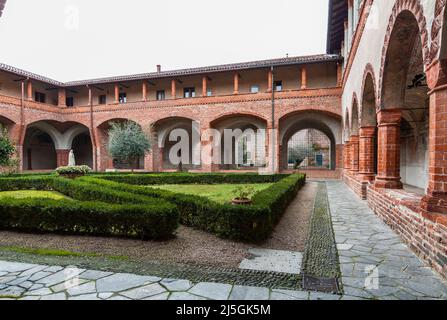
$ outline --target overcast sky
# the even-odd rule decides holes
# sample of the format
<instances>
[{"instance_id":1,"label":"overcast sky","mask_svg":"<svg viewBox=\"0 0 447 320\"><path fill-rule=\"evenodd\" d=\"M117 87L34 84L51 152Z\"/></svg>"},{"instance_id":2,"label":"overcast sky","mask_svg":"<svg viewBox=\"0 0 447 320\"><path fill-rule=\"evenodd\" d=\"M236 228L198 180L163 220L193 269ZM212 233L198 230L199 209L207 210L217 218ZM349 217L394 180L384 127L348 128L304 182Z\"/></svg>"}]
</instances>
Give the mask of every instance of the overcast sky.
<instances>
[{"instance_id":1,"label":"overcast sky","mask_svg":"<svg viewBox=\"0 0 447 320\"><path fill-rule=\"evenodd\" d=\"M63 81L156 71L156 64L161 64L164 70L283 57L287 54L291 56L325 53L326 43L328 0L162 0L8 0L0 25L1 42L0 61L7 64Z\"/></svg>"}]
</instances>

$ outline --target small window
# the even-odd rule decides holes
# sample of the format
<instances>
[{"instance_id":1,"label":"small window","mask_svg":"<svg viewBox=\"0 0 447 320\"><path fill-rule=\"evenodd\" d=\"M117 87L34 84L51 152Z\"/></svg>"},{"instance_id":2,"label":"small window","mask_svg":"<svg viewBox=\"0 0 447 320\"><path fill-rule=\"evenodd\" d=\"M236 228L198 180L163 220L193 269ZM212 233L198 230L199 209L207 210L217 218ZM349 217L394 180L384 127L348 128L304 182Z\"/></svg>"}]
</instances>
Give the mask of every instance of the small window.
<instances>
[{"instance_id":1,"label":"small window","mask_svg":"<svg viewBox=\"0 0 447 320\"><path fill-rule=\"evenodd\" d=\"M283 82L281 81L275 81L275 91L277 91L278 92L283 90Z\"/></svg>"},{"instance_id":2,"label":"small window","mask_svg":"<svg viewBox=\"0 0 447 320\"><path fill-rule=\"evenodd\" d=\"M212 96L212 89L211 88L207 88L207 96L210 97Z\"/></svg>"},{"instance_id":3,"label":"small window","mask_svg":"<svg viewBox=\"0 0 447 320\"><path fill-rule=\"evenodd\" d=\"M127 101L127 95L124 91L123 93L119 93L119 103L126 103Z\"/></svg>"},{"instance_id":4,"label":"small window","mask_svg":"<svg viewBox=\"0 0 447 320\"><path fill-rule=\"evenodd\" d=\"M107 103L107 99L106 95L99 95L98 100L99 105L105 105Z\"/></svg>"},{"instance_id":5,"label":"small window","mask_svg":"<svg viewBox=\"0 0 447 320\"><path fill-rule=\"evenodd\" d=\"M165 90L158 90L156 93L156 100L160 101L165 100Z\"/></svg>"},{"instance_id":6,"label":"small window","mask_svg":"<svg viewBox=\"0 0 447 320\"><path fill-rule=\"evenodd\" d=\"M74 105L74 97L66 97L66 106L69 107L73 107Z\"/></svg>"},{"instance_id":7,"label":"small window","mask_svg":"<svg viewBox=\"0 0 447 320\"><path fill-rule=\"evenodd\" d=\"M36 102L45 103L46 101L46 95L43 93L39 92L35 92L35 100Z\"/></svg>"},{"instance_id":8,"label":"small window","mask_svg":"<svg viewBox=\"0 0 447 320\"><path fill-rule=\"evenodd\" d=\"M193 87L189 87L191 88L184 88L184 98L194 98L195 96L195 88Z\"/></svg>"},{"instance_id":9,"label":"small window","mask_svg":"<svg viewBox=\"0 0 447 320\"><path fill-rule=\"evenodd\" d=\"M252 85L250 91L252 93L259 93L260 91L260 89L258 85Z\"/></svg>"}]
</instances>

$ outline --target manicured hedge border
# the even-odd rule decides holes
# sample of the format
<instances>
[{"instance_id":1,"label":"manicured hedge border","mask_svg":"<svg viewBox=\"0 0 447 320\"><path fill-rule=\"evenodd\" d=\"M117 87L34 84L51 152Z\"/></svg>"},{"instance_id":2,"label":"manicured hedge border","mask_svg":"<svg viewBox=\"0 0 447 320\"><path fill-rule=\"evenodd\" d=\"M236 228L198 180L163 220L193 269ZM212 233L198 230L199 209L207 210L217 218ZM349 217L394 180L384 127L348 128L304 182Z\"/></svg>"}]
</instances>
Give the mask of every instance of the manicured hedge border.
<instances>
[{"instance_id":1,"label":"manicured hedge border","mask_svg":"<svg viewBox=\"0 0 447 320\"><path fill-rule=\"evenodd\" d=\"M197 228L217 235L221 237L250 242L257 242L266 239L270 234L287 207L294 198L299 190L305 184L305 175L292 175L288 176L281 176L282 179L254 197L254 204L249 206L237 206L216 203L206 198L192 195L180 194L158 189L136 185L120 183L109 180L109 176L95 177L83 177L78 180L101 186L101 188L120 190L135 194L164 199L177 205L180 213L180 222L185 225ZM125 178L128 183L140 184L142 179L133 175ZM272 176L261 176L265 179L272 179ZM133 181L131 177L136 177Z\"/></svg>"},{"instance_id":2,"label":"manicured hedge border","mask_svg":"<svg viewBox=\"0 0 447 320\"><path fill-rule=\"evenodd\" d=\"M103 174L91 174L90 176L117 182L135 185L150 185L173 184L231 184L254 183L273 183L281 180L288 176L283 174L269 175L261 175L254 173L169 173L133 174L107 173Z\"/></svg>"},{"instance_id":3,"label":"manicured hedge border","mask_svg":"<svg viewBox=\"0 0 447 320\"><path fill-rule=\"evenodd\" d=\"M33 189L40 190L56 190L76 200L22 199L3 199L0 203L0 228L7 229L16 229L30 231L72 233L118 236L137 237L144 239L162 239L170 237L178 227L179 214L176 206L171 204L164 200L107 188L98 188L94 185L77 180L72 180L51 176L6 178L0 179L0 191Z\"/></svg>"}]
</instances>

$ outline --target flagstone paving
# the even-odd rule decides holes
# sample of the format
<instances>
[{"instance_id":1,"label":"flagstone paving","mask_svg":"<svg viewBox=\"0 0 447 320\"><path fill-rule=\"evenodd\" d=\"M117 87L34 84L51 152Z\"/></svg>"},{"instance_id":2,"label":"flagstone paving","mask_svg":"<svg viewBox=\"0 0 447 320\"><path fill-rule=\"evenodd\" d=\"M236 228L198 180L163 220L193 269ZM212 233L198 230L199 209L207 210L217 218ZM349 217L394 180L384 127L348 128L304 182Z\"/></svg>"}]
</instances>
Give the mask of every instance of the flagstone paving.
<instances>
[{"instance_id":1,"label":"flagstone paving","mask_svg":"<svg viewBox=\"0 0 447 320\"><path fill-rule=\"evenodd\" d=\"M331 181L326 183L333 225L339 256L344 293L348 297L353 297L373 299L402 299L406 300L421 299L447 299L447 287L445 282L416 256L410 250L404 242L378 217L370 210L366 202L359 200L355 194L341 181Z\"/></svg>"},{"instance_id":2,"label":"flagstone paving","mask_svg":"<svg viewBox=\"0 0 447 320\"><path fill-rule=\"evenodd\" d=\"M0 261L0 300L10 299L31 300L202 300L210 299L229 300L318 300L401 299L405 300L422 299L447 299L447 286L443 280L413 254L397 235L372 212L364 201L359 200L349 188L339 181L326 182L329 203L341 268L344 296L315 292L285 290L207 282L194 283L186 279L177 279L80 269L73 267L50 266L36 264Z\"/></svg>"}]
</instances>

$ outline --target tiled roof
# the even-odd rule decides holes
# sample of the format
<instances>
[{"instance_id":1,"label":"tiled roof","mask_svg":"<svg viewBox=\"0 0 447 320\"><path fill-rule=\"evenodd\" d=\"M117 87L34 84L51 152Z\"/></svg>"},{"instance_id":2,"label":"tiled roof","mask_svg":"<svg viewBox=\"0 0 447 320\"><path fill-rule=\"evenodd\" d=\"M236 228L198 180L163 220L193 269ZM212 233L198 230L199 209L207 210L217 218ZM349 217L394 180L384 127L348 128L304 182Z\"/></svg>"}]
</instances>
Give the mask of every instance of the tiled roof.
<instances>
[{"instance_id":1,"label":"tiled roof","mask_svg":"<svg viewBox=\"0 0 447 320\"><path fill-rule=\"evenodd\" d=\"M137 74L86 80L68 82L64 83L29 72L13 67L4 64L0 64L0 70L7 71L18 75L47 83L59 87L71 87L87 85L112 83L137 80L154 79L195 75L229 71L235 71L267 67L306 64L312 63L341 61L341 57L338 55L323 54L321 55L303 56L274 59L240 63L203 67L183 69L176 70Z\"/></svg>"},{"instance_id":2,"label":"tiled roof","mask_svg":"<svg viewBox=\"0 0 447 320\"><path fill-rule=\"evenodd\" d=\"M327 53L331 54L332 53L340 52L341 48L341 44L343 40L344 36L344 24L348 17L348 0L330 0L329 3L328 28L327 37Z\"/></svg>"},{"instance_id":3,"label":"tiled roof","mask_svg":"<svg viewBox=\"0 0 447 320\"><path fill-rule=\"evenodd\" d=\"M2 16L2 12L5 6L6 0L0 0L0 17Z\"/></svg>"}]
</instances>

